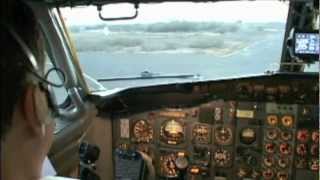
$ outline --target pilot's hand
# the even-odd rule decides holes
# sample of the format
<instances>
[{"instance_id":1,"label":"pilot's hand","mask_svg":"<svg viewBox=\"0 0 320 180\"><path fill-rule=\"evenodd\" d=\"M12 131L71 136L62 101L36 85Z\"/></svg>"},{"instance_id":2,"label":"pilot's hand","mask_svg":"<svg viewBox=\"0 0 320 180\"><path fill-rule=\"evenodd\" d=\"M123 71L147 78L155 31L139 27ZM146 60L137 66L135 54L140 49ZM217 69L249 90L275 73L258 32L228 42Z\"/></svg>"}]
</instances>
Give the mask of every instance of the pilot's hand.
<instances>
[{"instance_id":1,"label":"pilot's hand","mask_svg":"<svg viewBox=\"0 0 320 180\"><path fill-rule=\"evenodd\" d=\"M152 158L147 154L143 152L139 151L138 151L141 155L144 160L144 162L145 162L148 169L148 175L147 179L150 180L156 179L155 176L156 178L155 173L155 169L152 163Z\"/></svg>"}]
</instances>

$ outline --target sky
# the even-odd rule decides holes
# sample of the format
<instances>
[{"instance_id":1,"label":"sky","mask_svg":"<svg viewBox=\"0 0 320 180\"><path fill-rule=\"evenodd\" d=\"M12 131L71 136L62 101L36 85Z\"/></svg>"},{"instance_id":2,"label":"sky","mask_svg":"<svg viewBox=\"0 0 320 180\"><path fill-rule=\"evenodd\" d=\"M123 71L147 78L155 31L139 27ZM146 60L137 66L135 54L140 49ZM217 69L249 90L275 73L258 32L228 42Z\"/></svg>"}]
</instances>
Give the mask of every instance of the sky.
<instances>
[{"instance_id":1,"label":"sky","mask_svg":"<svg viewBox=\"0 0 320 180\"><path fill-rule=\"evenodd\" d=\"M146 4L140 4L138 19L127 21L106 22L109 24L122 24L145 23L165 22L172 21L201 21L205 22L210 21L234 22L239 20L245 22L285 22L286 20L288 9L288 2L270 1L250 1L203 3L192 3L188 2L172 3ZM96 7L91 6L89 7L65 8L62 11L67 24L72 25L90 25L104 23L98 16L98 12ZM103 7L103 16L110 17L115 17L130 16L135 13L133 5L127 4L120 4L116 5L108 5Z\"/></svg>"}]
</instances>

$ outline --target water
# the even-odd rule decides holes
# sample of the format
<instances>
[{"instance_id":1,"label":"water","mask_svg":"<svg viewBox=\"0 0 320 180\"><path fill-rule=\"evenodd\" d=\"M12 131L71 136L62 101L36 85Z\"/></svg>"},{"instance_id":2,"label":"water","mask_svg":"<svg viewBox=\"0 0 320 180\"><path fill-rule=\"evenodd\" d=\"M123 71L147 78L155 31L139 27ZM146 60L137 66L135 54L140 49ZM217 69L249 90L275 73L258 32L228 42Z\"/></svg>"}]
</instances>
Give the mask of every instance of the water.
<instances>
[{"instance_id":1,"label":"water","mask_svg":"<svg viewBox=\"0 0 320 180\"><path fill-rule=\"evenodd\" d=\"M167 54L163 53L159 54L112 54L101 51L95 52L80 52L79 55L81 64L85 73L96 79L103 78L139 76L141 72L146 71L162 74L200 74L204 80L214 79L226 77L250 74L259 74L263 73L267 70L278 70L281 54L283 34L281 33L276 33L272 36L268 36L262 40L256 42L252 44L247 48L241 49L228 56L220 57L208 54ZM155 84L169 83L185 81L192 81L192 79L183 80L179 79L161 79L157 80L154 79L150 80L137 80L110 82L106 82L102 84L108 89L139 86L143 86Z\"/></svg>"}]
</instances>

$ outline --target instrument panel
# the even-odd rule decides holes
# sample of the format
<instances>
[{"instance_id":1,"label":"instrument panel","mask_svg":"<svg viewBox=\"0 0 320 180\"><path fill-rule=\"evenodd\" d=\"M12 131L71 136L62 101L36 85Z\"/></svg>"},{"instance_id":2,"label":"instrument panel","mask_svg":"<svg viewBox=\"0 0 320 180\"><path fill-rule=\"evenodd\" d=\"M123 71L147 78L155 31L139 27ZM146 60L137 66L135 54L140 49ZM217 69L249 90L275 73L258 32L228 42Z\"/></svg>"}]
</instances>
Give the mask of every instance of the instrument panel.
<instances>
[{"instance_id":1,"label":"instrument panel","mask_svg":"<svg viewBox=\"0 0 320 180\"><path fill-rule=\"evenodd\" d=\"M237 179L250 180L262 179L269 180L277 179L282 180L319 179L319 104L303 102L290 103L272 98L270 94L265 94L266 98L262 101L260 96L260 100L244 99L242 93L236 98L210 97L204 100L193 99L196 103L178 105L176 100L174 104L142 111L137 111L130 113L120 113L114 116L113 126L114 148L125 147L145 152L152 158L158 179L206 179L229 180ZM271 93L270 88L266 88L267 92ZM282 98L289 98L283 94Z\"/></svg>"},{"instance_id":2,"label":"instrument panel","mask_svg":"<svg viewBox=\"0 0 320 180\"><path fill-rule=\"evenodd\" d=\"M317 176L319 168L319 133L317 120L313 119L306 128L299 122L304 120L299 112L308 107L317 109L317 107L270 103L237 102L236 109L231 111L236 115L229 114L230 110L226 107L236 102L223 102L219 100L220 107L219 108L225 112L222 119L216 117L220 110L215 111L217 101L213 101L199 106L182 109L166 109L143 113L134 115L129 118L132 122L130 134L132 138L120 137L119 143L126 143L139 149L142 144L148 150L142 150L153 156L158 172L159 178L179 178L183 171L189 176L197 176L203 179L212 177L221 177L227 179L241 179L245 178L254 179L282 179L280 180L293 179L298 171L306 171L314 177ZM205 106L204 112L208 112L206 108L211 107L210 115L202 116L210 119L201 119L200 114ZM119 121L126 121L125 118Z\"/></svg>"}]
</instances>

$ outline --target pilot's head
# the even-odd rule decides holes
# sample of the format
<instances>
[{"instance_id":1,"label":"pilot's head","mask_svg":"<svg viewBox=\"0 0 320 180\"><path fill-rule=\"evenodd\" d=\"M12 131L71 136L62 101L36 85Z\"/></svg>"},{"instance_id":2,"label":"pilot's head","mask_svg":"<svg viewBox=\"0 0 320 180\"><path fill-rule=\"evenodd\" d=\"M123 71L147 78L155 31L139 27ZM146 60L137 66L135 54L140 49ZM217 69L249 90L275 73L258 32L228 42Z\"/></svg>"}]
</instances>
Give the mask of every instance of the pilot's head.
<instances>
[{"instance_id":1,"label":"pilot's head","mask_svg":"<svg viewBox=\"0 0 320 180\"><path fill-rule=\"evenodd\" d=\"M1 179L9 180L13 179L17 180L22 179L40 179L41 171L42 164L50 148L53 138L54 124L49 103L47 89L38 76L43 76L45 60L44 55L44 43L41 35L41 31L32 10L24 3L20 0L1 0L0 5L0 38L1 48L0 52L1 90L1 107L1 129L0 133L1 137ZM36 63L31 60L27 49L34 55Z\"/></svg>"}]
</instances>

